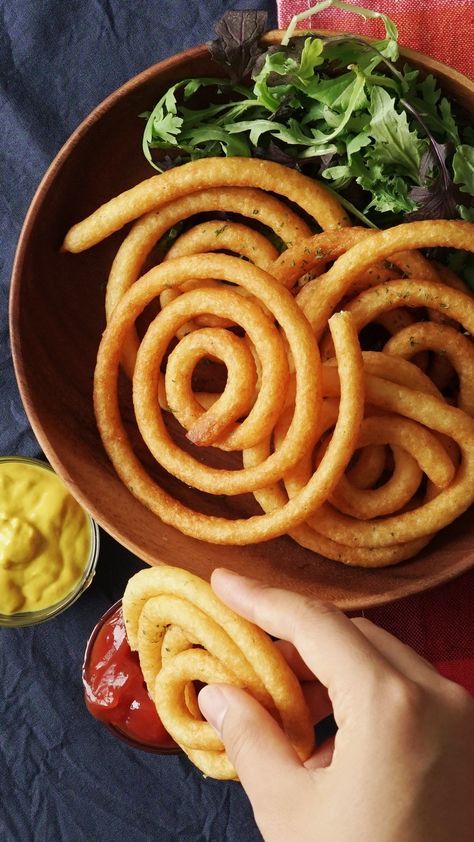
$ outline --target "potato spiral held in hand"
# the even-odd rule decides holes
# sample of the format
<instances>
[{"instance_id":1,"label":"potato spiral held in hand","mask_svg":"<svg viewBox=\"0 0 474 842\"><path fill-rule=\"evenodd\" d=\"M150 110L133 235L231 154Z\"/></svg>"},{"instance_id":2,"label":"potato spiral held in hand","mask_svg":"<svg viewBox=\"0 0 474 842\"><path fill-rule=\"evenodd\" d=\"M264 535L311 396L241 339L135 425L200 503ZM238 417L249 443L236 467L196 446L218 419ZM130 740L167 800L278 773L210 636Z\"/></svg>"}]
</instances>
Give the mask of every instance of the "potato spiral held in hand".
<instances>
[{"instance_id":1,"label":"potato spiral held in hand","mask_svg":"<svg viewBox=\"0 0 474 842\"><path fill-rule=\"evenodd\" d=\"M301 759L306 761L313 748L314 734L309 712L299 682L280 653L266 633L228 608L216 597L209 584L193 574L177 568L161 565L156 568L141 571L129 580L122 601L122 609L130 647L139 654L141 668L149 691L165 728L191 759L208 776L223 779L236 778L236 774L215 731L200 715L192 682L231 684L247 690L275 716Z\"/></svg>"}]
</instances>

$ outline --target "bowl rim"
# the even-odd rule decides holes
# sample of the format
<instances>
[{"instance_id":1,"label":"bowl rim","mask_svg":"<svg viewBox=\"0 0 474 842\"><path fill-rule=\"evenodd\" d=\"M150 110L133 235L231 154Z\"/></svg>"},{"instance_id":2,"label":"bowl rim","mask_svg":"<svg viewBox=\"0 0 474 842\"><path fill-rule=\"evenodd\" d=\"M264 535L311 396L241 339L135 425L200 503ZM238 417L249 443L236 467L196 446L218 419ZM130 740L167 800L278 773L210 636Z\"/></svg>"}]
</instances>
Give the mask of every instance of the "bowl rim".
<instances>
[{"instance_id":1,"label":"bowl rim","mask_svg":"<svg viewBox=\"0 0 474 842\"><path fill-rule=\"evenodd\" d=\"M84 506L76 500L81 509L84 513L89 527L90 537L90 551L80 579L71 592L65 596L62 600L40 609L9 614L0 613L0 627L7 628L22 628L39 624L54 618L74 604L91 584L95 574L100 548L100 535L98 525ZM0 465L11 462L27 464L46 470L54 475L70 494L71 492L62 478L52 467L49 463L39 458L16 455L1 455L0 460Z\"/></svg>"},{"instance_id":2,"label":"bowl rim","mask_svg":"<svg viewBox=\"0 0 474 842\"><path fill-rule=\"evenodd\" d=\"M98 121L102 115L111 109L116 102L152 77L158 72L180 64L183 59L197 58L208 50L207 44L202 44L179 52L151 65L125 82L95 106L92 110L80 123L60 148L42 176L31 201L21 229L12 266L9 309L10 315L9 323L13 357L16 372L15 348L13 344L14 334L12 322L12 312L16 306L15 290L25 256L26 241L36 217L36 208L41 202L51 182L70 152L92 125ZM459 83L470 88L474 97L474 81L450 66L419 51L400 46L400 56L424 64L432 72L443 72ZM263 43L273 43L281 37L285 30L273 29L266 32L262 37ZM327 35L342 34L332 30L306 29L295 31L295 35L310 32L317 35ZM363 40L370 42L376 39L359 36Z\"/></svg>"},{"instance_id":3,"label":"bowl rim","mask_svg":"<svg viewBox=\"0 0 474 842\"><path fill-rule=\"evenodd\" d=\"M39 210L52 184L67 158L92 126L118 102L160 72L178 67L184 59L191 60L207 54L207 44L201 44L168 57L148 67L121 85L97 105L80 123L59 150L42 177L30 204L19 237L12 268L9 302L9 329L14 369L19 391L28 419L37 439L53 468L83 507L89 510L101 527L123 546L145 562L155 565L162 562L158 556L146 552L134 541L115 528L88 499L86 493L76 486L65 471L40 420L36 415L29 391L26 374L21 356L20 340L15 328L19 313L19 289L30 236L34 228ZM467 562L465 558L448 570L433 571L429 581L420 582L417 578L401 578L399 584L388 592L365 595L347 593L347 599L337 600L340 609L350 611L387 604L408 596L423 592L454 579L472 567L474 563L474 557ZM402 58L423 64L429 72L441 74L462 85L474 97L474 81L451 67L418 51L400 46L400 54ZM264 43L276 43L285 30L273 29L261 36ZM324 35L340 34L333 30L305 29L305 33ZM375 40L361 36L362 40L371 41Z\"/></svg>"}]
</instances>

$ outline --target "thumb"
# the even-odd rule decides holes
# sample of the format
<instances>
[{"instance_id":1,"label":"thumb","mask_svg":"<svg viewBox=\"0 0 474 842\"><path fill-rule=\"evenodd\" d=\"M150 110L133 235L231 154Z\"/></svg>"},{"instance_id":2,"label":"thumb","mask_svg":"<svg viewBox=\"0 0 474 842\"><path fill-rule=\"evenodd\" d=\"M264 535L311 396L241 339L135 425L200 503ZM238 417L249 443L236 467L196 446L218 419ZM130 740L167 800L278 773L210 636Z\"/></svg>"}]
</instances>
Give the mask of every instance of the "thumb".
<instances>
[{"instance_id":1,"label":"thumb","mask_svg":"<svg viewBox=\"0 0 474 842\"><path fill-rule=\"evenodd\" d=\"M305 769L286 736L273 718L254 698L244 691L233 686L217 684L205 686L199 693L198 701L201 712L218 733L224 744L227 753L252 804L256 817L269 810L274 812L282 798L287 798L293 779L300 778Z\"/></svg>"}]
</instances>

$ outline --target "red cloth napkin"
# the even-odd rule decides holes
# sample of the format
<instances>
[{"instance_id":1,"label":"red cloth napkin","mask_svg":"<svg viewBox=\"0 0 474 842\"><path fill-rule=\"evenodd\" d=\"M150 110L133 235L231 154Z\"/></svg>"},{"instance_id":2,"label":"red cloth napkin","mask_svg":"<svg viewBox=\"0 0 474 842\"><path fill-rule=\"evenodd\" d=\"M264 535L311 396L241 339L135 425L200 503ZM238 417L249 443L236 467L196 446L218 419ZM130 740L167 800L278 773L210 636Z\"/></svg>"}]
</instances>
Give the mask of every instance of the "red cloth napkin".
<instances>
[{"instance_id":1,"label":"red cloth napkin","mask_svg":"<svg viewBox=\"0 0 474 842\"><path fill-rule=\"evenodd\" d=\"M403 46L410 47L441 61L474 78L474 0L357 0L359 5L387 14L397 25L399 32L399 43ZM365 21L360 16L337 9L327 9L300 26L357 32L368 37L383 37L383 24L376 20ZM304 11L316 4L308 0L277 0L279 27L285 28L293 15Z\"/></svg>"},{"instance_id":2,"label":"red cloth napkin","mask_svg":"<svg viewBox=\"0 0 474 842\"><path fill-rule=\"evenodd\" d=\"M365 615L412 647L436 666L443 675L463 685L474 695L474 569L455 580L437 588L376 609L366 610ZM420 51L450 65L474 79L474 0L371 0L360 0L359 5L388 14L398 26L400 44ZM329 8L301 26L357 32L371 37L382 37L383 27L380 21L364 21L360 16ZM285 28L294 14L300 13L315 4L309 0L277 0L279 27Z\"/></svg>"}]
</instances>

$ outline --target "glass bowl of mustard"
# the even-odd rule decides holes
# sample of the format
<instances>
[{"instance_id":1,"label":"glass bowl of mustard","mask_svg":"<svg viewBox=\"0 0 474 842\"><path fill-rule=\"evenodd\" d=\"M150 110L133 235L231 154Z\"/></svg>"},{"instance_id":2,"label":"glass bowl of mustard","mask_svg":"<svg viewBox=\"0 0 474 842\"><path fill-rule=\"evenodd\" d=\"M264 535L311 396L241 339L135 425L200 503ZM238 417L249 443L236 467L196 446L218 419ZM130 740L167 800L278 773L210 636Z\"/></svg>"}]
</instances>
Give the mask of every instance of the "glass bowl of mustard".
<instances>
[{"instance_id":1,"label":"glass bowl of mustard","mask_svg":"<svg viewBox=\"0 0 474 842\"><path fill-rule=\"evenodd\" d=\"M53 618L73 604L89 586L94 576L99 549L99 530L94 521L69 492L59 477L47 463L38 459L15 456L0 457L0 627L22 627L37 624Z\"/></svg>"}]
</instances>

